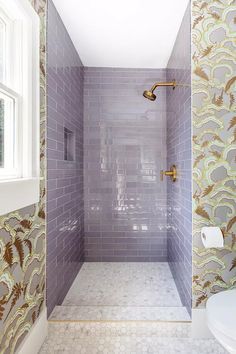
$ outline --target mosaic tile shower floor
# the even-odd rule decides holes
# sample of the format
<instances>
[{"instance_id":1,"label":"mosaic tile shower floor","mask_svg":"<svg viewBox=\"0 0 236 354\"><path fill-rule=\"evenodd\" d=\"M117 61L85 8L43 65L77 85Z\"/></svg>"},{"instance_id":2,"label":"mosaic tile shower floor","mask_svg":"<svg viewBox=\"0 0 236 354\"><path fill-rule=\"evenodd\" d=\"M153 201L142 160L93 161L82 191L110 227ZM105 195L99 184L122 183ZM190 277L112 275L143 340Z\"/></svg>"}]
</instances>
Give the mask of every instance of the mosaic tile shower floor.
<instances>
[{"instance_id":1,"label":"mosaic tile shower floor","mask_svg":"<svg viewBox=\"0 0 236 354\"><path fill-rule=\"evenodd\" d=\"M106 262L98 263L84 263L79 273L69 291L62 305L70 306L72 305L99 306L181 306L182 304L177 289L168 264L163 262L157 263L112 263Z\"/></svg>"},{"instance_id":2,"label":"mosaic tile shower floor","mask_svg":"<svg viewBox=\"0 0 236 354\"><path fill-rule=\"evenodd\" d=\"M56 307L51 315L50 320L163 320L167 321L178 320L186 321L190 320L189 315L185 307L183 307L172 275L168 263L110 263L106 262L100 263L85 263L82 267L77 277L71 287L62 305Z\"/></svg>"}]
</instances>

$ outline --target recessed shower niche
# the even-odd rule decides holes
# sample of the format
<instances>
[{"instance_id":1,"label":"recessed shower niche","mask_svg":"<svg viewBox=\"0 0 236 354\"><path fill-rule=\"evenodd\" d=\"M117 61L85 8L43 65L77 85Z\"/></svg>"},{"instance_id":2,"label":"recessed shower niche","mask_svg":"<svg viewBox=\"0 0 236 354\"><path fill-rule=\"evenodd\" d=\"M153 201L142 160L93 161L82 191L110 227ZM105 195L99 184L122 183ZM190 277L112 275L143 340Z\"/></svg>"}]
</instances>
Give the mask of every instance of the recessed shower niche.
<instances>
[{"instance_id":1,"label":"recessed shower niche","mask_svg":"<svg viewBox=\"0 0 236 354\"><path fill-rule=\"evenodd\" d=\"M70 130L68 128L64 127L64 160L67 161L74 161L75 159L75 138L74 133Z\"/></svg>"}]
</instances>

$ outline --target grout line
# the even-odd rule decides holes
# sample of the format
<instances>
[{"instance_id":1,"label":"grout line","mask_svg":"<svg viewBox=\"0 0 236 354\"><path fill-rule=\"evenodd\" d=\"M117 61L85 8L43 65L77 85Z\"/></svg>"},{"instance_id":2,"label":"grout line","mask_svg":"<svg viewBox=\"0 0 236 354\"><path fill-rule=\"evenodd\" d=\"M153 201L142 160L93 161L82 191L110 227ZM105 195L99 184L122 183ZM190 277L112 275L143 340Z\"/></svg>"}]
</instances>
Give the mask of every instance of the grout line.
<instances>
[{"instance_id":1,"label":"grout line","mask_svg":"<svg viewBox=\"0 0 236 354\"><path fill-rule=\"evenodd\" d=\"M191 321L175 321L167 320L169 321L161 320L48 320L49 323L171 323L169 324L174 323L182 324L183 323L190 324L193 322Z\"/></svg>"},{"instance_id":2,"label":"grout line","mask_svg":"<svg viewBox=\"0 0 236 354\"><path fill-rule=\"evenodd\" d=\"M121 308L125 307L125 308L129 307L134 308L140 307L146 309L147 307L147 309L151 307L152 308L159 308L170 309L168 308L175 309L182 309L182 308L186 309L186 307L184 306L150 306L142 306L136 305L138 306L132 305L70 305L65 305L61 304L63 305L57 305L56 307L90 307L117 307Z\"/></svg>"}]
</instances>

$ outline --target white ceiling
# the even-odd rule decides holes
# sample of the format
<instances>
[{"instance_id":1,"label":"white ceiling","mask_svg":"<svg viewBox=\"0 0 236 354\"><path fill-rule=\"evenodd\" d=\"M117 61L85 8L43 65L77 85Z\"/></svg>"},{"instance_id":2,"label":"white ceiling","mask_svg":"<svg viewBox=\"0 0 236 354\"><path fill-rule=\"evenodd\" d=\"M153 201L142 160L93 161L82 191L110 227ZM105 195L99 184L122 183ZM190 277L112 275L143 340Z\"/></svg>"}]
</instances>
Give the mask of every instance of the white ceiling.
<instances>
[{"instance_id":1,"label":"white ceiling","mask_svg":"<svg viewBox=\"0 0 236 354\"><path fill-rule=\"evenodd\" d=\"M190 0L77 0L54 0L55 5L67 29L84 65L92 67L116 67L139 68L165 68L168 62L180 25L189 1Z\"/></svg>"}]
</instances>

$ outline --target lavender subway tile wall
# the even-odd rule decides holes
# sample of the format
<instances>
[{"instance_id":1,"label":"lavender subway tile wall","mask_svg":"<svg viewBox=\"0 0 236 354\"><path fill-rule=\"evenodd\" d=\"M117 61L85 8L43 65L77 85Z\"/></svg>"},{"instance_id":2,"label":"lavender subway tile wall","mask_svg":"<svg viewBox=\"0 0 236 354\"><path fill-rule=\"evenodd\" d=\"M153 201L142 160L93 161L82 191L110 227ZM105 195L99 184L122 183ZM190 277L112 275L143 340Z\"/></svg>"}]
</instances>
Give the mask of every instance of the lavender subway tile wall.
<instances>
[{"instance_id":1,"label":"lavender subway tile wall","mask_svg":"<svg viewBox=\"0 0 236 354\"><path fill-rule=\"evenodd\" d=\"M180 86L173 91L168 90L167 97L167 165L177 164L178 178L177 182L173 183L169 180L167 186L168 208L168 223L171 227L168 231L168 260L183 303L191 312L192 272L192 204L191 181L192 179L191 168L191 69L190 22L190 6L189 6L184 17L167 69L167 79L171 80L175 79Z\"/></svg>"},{"instance_id":2,"label":"lavender subway tile wall","mask_svg":"<svg viewBox=\"0 0 236 354\"><path fill-rule=\"evenodd\" d=\"M47 305L49 314L55 306L61 303L79 270L83 260L83 213L83 94L83 67L80 59L62 22L52 2L48 1L47 44L47 92L48 96L47 105L47 164L48 168L47 201ZM64 161L64 128L74 133L75 161Z\"/></svg>"},{"instance_id":3,"label":"lavender subway tile wall","mask_svg":"<svg viewBox=\"0 0 236 354\"><path fill-rule=\"evenodd\" d=\"M151 87L154 82L166 80L166 69L137 69L91 68L85 68L84 103L84 187L85 209L85 261L167 261L166 208L166 182L160 182L160 170L166 168L166 88L159 88L156 102L150 102L142 96L143 90Z\"/></svg>"}]
</instances>

